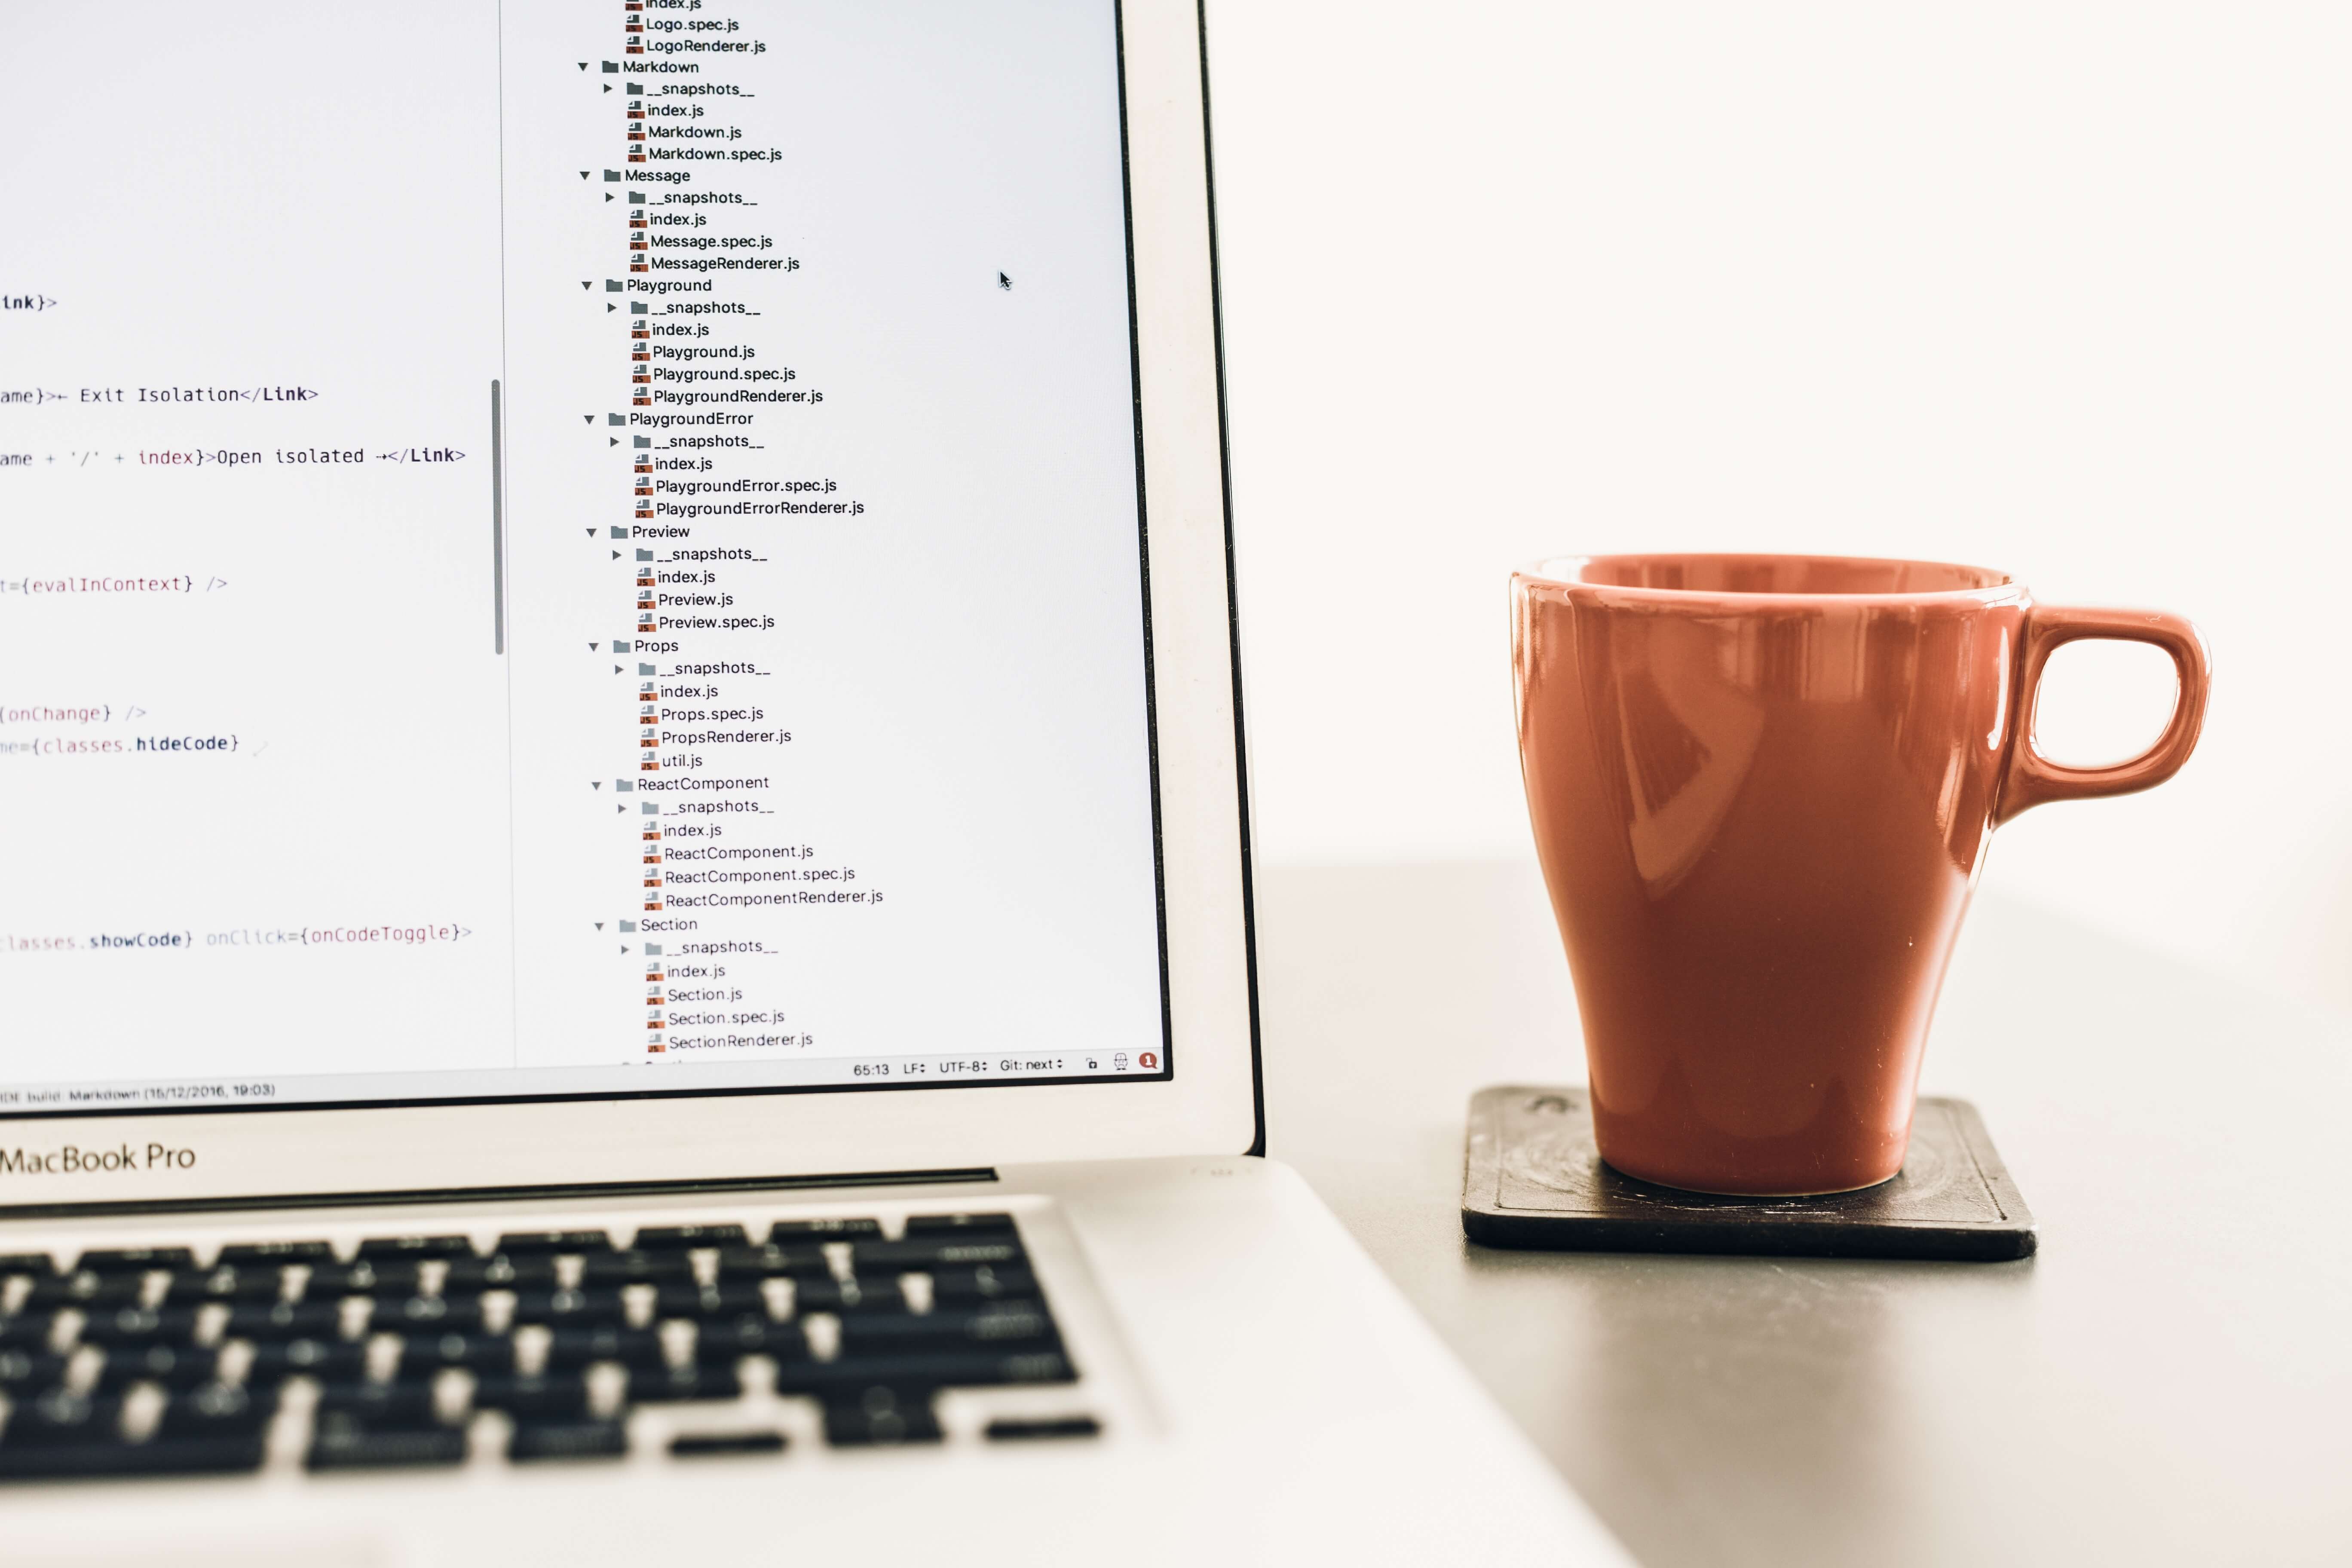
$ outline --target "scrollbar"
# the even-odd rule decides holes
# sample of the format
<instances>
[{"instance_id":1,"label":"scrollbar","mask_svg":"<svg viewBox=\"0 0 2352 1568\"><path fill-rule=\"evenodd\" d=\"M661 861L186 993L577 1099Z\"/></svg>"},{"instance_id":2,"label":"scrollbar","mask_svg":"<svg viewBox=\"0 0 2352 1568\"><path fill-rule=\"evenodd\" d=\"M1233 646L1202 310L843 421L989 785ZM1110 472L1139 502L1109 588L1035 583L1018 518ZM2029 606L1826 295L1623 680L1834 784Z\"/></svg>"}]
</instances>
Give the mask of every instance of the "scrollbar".
<instances>
[{"instance_id":1,"label":"scrollbar","mask_svg":"<svg viewBox=\"0 0 2352 1568\"><path fill-rule=\"evenodd\" d=\"M494 654L504 656L506 608L506 570L503 522L503 435L501 385L495 378L490 382L490 451L492 540Z\"/></svg>"}]
</instances>

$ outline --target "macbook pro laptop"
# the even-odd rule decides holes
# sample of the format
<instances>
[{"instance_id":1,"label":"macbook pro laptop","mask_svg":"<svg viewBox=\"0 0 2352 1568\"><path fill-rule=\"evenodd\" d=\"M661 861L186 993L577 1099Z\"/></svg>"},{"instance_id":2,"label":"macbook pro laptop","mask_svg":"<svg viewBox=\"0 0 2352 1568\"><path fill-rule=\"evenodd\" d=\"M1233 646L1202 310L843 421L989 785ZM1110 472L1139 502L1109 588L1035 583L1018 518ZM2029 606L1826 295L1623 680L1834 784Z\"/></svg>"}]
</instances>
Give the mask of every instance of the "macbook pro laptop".
<instances>
[{"instance_id":1,"label":"macbook pro laptop","mask_svg":"<svg viewBox=\"0 0 2352 1568\"><path fill-rule=\"evenodd\" d=\"M1606 1563L1617 1551L1265 1145L1260 1101L1200 17L1192 0L457 0L219 6L19 0L6 13L12 108L0 279L0 1534L11 1566L55 1562L1472 1561L1509 1549Z\"/></svg>"}]
</instances>

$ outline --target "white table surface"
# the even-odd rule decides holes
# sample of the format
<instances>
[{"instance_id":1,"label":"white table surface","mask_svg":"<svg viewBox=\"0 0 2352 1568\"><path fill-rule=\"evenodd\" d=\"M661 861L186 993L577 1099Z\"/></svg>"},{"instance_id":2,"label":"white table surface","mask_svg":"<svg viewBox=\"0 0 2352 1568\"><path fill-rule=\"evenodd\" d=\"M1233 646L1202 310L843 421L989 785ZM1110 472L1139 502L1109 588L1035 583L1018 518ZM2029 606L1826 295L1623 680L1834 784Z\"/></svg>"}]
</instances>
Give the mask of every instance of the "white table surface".
<instances>
[{"instance_id":1,"label":"white table surface","mask_svg":"<svg viewBox=\"0 0 2352 1568\"><path fill-rule=\"evenodd\" d=\"M1270 1153L1296 1164L1536 1443L1646 1564L2350 1563L2352 1560L2352 1026L1990 892L1979 895L1944 996L1921 1087L1974 1100L2039 1223L2040 1255L2005 1265L1496 1252L1464 1241L1458 1217L1465 1104L1479 1086L1583 1081L1572 992L1532 863L1263 870L1257 889Z\"/></svg>"}]
</instances>

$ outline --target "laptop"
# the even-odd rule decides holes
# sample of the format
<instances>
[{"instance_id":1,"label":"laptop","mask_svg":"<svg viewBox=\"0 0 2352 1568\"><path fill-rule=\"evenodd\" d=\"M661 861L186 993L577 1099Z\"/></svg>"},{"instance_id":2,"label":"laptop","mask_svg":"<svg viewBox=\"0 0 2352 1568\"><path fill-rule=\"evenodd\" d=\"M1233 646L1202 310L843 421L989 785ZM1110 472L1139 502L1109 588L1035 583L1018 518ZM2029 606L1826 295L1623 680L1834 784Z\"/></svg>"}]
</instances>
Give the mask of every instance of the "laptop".
<instances>
[{"instance_id":1,"label":"laptop","mask_svg":"<svg viewBox=\"0 0 2352 1568\"><path fill-rule=\"evenodd\" d=\"M1294 1173L1264 1157L1201 24L1193 0L425 0L364 5L261 4L17 6L0 321L0 783L14 829L0 907L0 1495L10 1563L634 1562L823 1554L893 1561L1464 1561L1504 1547L1617 1562L1608 1536L1466 1379Z\"/></svg>"}]
</instances>

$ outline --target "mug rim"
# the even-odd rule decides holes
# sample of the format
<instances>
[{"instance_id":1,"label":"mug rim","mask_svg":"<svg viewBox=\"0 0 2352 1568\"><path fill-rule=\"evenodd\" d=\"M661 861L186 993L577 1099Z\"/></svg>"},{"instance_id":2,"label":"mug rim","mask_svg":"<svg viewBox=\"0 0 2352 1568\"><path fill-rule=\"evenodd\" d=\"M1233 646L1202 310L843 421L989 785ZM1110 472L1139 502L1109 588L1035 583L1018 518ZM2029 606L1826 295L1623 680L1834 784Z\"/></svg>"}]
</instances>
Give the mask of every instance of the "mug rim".
<instances>
[{"instance_id":1,"label":"mug rim","mask_svg":"<svg viewBox=\"0 0 2352 1568\"><path fill-rule=\"evenodd\" d=\"M1565 554L1545 557L1517 569L1515 581L1592 594L1666 602L1751 605L1778 602L1825 605L1867 602L1935 603L1943 602L1999 603L2025 595L2023 584L2009 573L1956 563L1897 557L1873 557L1798 552L1696 552L1660 551ZM1801 592L1727 588L1670 588L1593 581L1582 575L1586 568L1601 563L1810 563L1854 567L1918 567L1982 579L1976 586L1934 589Z\"/></svg>"}]
</instances>

